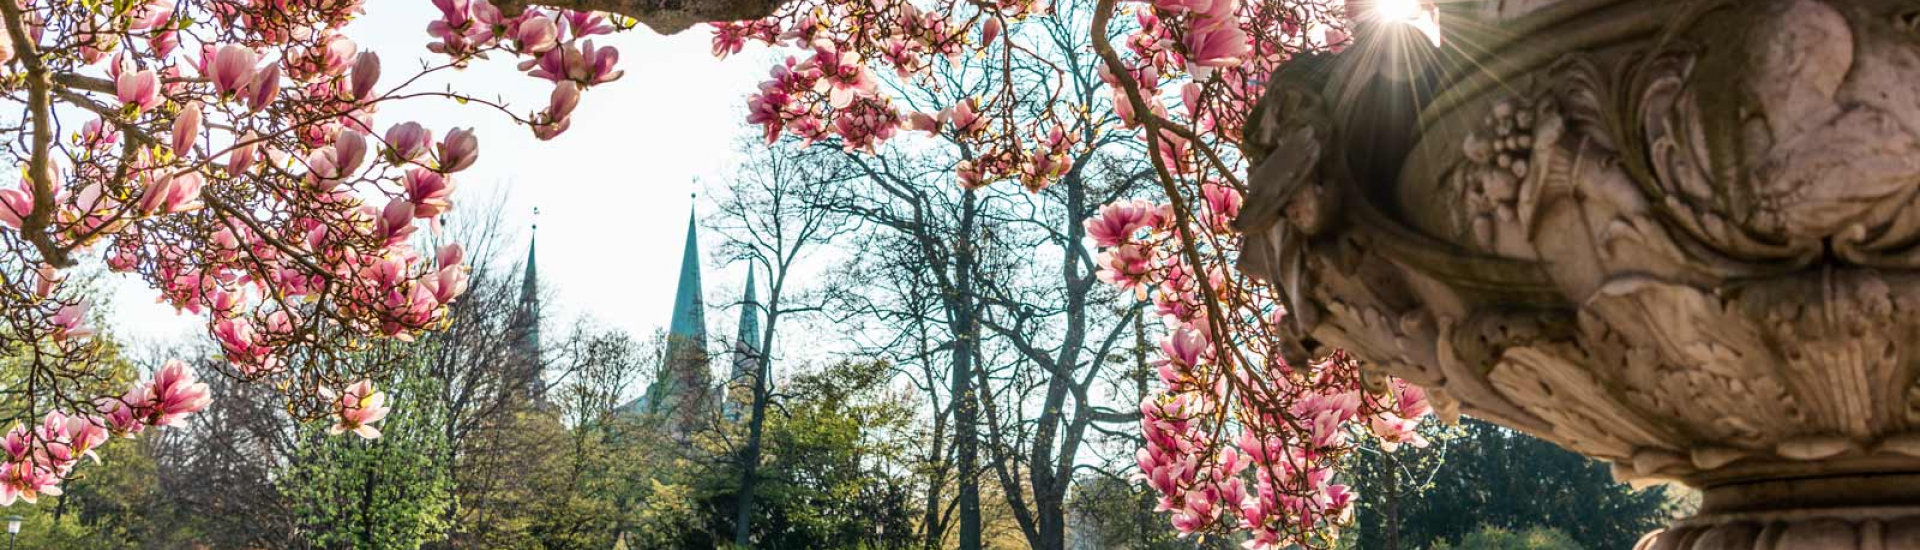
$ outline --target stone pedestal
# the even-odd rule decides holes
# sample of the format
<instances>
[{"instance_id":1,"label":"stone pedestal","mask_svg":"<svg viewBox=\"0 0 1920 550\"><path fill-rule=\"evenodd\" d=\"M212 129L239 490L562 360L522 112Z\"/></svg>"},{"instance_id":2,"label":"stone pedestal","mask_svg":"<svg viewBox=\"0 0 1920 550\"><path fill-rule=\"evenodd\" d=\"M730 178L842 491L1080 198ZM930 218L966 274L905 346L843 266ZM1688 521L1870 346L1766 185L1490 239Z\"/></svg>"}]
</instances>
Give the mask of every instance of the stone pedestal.
<instances>
[{"instance_id":1,"label":"stone pedestal","mask_svg":"<svg viewBox=\"0 0 1920 550\"><path fill-rule=\"evenodd\" d=\"M1297 61L1273 80L1249 127L1250 193L1241 222L1249 238L1241 269L1280 285L1305 345L1346 348L1374 367L1435 389L1438 402L1612 463L1617 477L1629 481L1680 480L1706 492L1702 513L1642 542L1641 549L1920 549L1920 247L1920 3L1908 0L1492 0L1441 4L1446 43L1438 51L1392 28L1360 33L1363 42L1337 55Z\"/></svg>"}]
</instances>

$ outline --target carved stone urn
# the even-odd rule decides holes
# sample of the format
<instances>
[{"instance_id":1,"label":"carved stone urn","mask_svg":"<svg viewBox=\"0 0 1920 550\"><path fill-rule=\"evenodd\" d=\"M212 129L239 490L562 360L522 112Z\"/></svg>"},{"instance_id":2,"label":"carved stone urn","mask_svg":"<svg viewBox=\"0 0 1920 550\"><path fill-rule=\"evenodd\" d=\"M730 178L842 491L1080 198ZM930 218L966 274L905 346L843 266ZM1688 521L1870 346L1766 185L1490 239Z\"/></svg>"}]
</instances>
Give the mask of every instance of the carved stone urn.
<instances>
[{"instance_id":1,"label":"carved stone urn","mask_svg":"<svg viewBox=\"0 0 1920 550\"><path fill-rule=\"evenodd\" d=\"M1345 348L1379 370L1430 387L1440 403L1611 463L1617 478L1632 481L1678 480L1704 491L1700 512L1642 540L1645 550L1920 549L1920 149L1920 0L1492 0L1440 5L1445 41L1437 49L1405 31L1381 27L1342 53L1298 60L1274 80L1252 115L1246 149L1253 167L1242 225L1249 237L1241 268L1282 288L1301 341L1311 348Z\"/></svg>"}]
</instances>

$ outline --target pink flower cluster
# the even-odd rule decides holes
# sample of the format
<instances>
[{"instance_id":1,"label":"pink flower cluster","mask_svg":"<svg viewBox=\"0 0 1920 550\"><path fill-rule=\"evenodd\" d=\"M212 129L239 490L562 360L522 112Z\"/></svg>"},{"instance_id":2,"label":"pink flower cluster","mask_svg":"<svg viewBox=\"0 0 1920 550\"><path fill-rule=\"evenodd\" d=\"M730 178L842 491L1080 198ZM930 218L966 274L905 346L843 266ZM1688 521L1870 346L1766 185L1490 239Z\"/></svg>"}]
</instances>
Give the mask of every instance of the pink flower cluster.
<instances>
[{"instance_id":1,"label":"pink flower cluster","mask_svg":"<svg viewBox=\"0 0 1920 550\"><path fill-rule=\"evenodd\" d=\"M598 47L590 37L609 34L617 30L603 15L588 11L527 9L517 16L509 17L487 0L432 0L442 17L430 23L426 32L436 40L428 46L429 50L447 55L462 66L473 59L486 59L489 52L503 52L526 57L517 67L532 77L552 81L554 85L547 107L524 119L540 140L552 139L568 129L581 92L593 86L618 80L625 72L615 68L619 59L619 50L610 46Z\"/></svg>"},{"instance_id":2,"label":"pink flower cluster","mask_svg":"<svg viewBox=\"0 0 1920 550\"><path fill-rule=\"evenodd\" d=\"M364 12L363 0L138 0L102 3L19 0L23 37L0 32L0 75L50 105L24 111L26 127L61 128L41 146L22 148L17 182L0 187L0 261L27 277L0 279L0 310L16 321L0 345L38 350L28 368L40 383L25 397L36 402L87 391L101 344L87 325L88 303L62 272L93 259L150 283L161 302L203 319L231 369L247 380L273 379L291 392L342 382L285 358L303 349L343 347L381 336L404 340L443 326L469 281L459 245L420 251L414 245L455 209L459 177L479 159L479 139L467 128L432 129L411 121L379 121L384 107L425 97L460 101L501 112L546 140L566 132L583 91L620 79L619 53L592 40L623 28L600 13L530 8L510 17L486 0L434 0L442 16L426 29L444 62L412 74L388 75L379 55L351 39L346 27ZM85 394L75 402L99 404L86 422L123 435L171 423L205 405L205 389L172 362L151 382L117 397ZM69 455L81 455L99 442L66 416L37 430L16 430L1 501L50 494L70 471ZM493 55L515 58L523 75L554 85L545 106L530 113L453 89L419 89L419 76ZM348 428L369 437L386 404L369 386L355 386L361 398ZM13 63L15 39L32 43L36 63Z\"/></svg>"},{"instance_id":3,"label":"pink flower cluster","mask_svg":"<svg viewBox=\"0 0 1920 550\"><path fill-rule=\"evenodd\" d=\"M1254 0L1145 0L1134 12L1136 25L1124 41L1131 56L1124 59L1129 76L1154 116L1168 122L1184 125L1199 134L1221 138L1228 146L1238 141L1246 113L1264 90L1264 83L1283 63L1302 52L1339 49L1346 44L1346 16L1350 8L1344 1ZM1116 112L1131 126L1141 124L1134 107L1111 69L1101 66L1102 79L1110 85ZM1161 98L1162 90L1174 88L1185 111L1179 119L1171 116Z\"/></svg>"},{"instance_id":4,"label":"pink flower cluster","mask_svg":"<svg viewBox=\"0 0 1920 550\"><path fill-rule=\"evenodd\" d=\"M1350 515L1354 494L1336 475L1338 460L1358 444L1356 437L1374 437L1389 451L1401 444L1426 445L1416 428L1431 411L1424 390L1394 379L1382 395L1362 388L1357 364L1339 351L1310 365L1290 365L1279 355L1283 309L1272 299L1272 289L1238 276L1228 262L1237 251L1238 236L1230 224L1240 211L1241 193L1228 184L1203 184L1190 218L1181 216L1174 206L1131 200L1106 205L1083 225L1098 249L1099 279L1150 301L1168 328L1155 363L1160 385L1141 405L1144 446L1137 452L1138 477L1162 495L1157 508L1170 514L1172 525L1184 534L1239 529L1252 535L1246 547L1256 550L1276 549L1296 545L1317 546ZM1198 241L1190 257L1183 234Z\"/></svg>"},{"instance_id":5,"label":"pink flower cluster","mask_svg":"<svg viewBox=\"0 0 1920 550\"><path fill-rule=\"evenodd\" d=\"M47 412L40 425L31 429L16 424L0 442L0 461L0 506L11 506L17 499L32 503L43 495L54 496L61 495L60 482L69 475L82 457L98 458L94 450L113 435L131 437L149 427L171 427L183 425L186 417L205 408L211 401L207 385L196 381L185 365L177 361L169 361L151 380L137 385L121 397L104 397L97 400L95 414L72 415L56 410Z\"/></svg>"},{"instance_id":6,"label":"pink flower cluster","mask_svg":"<svg viewBox=\"0 0 1920 550\"><path fill-rule=\"evenodd\" d=\"M859 2L827 0L815 2L797 2L782 8L790 13L765 19L714 24L713 53L720 58L740 52L749 41L806 51L806 58L790 57L770 70L770 76L748 100L748 123L760 126L769 144L786 134L810 143L836 137L845 149L871 151L895 136L902 126L937 134L951 125L958 139L976 139L984 125L977 124L977 104L949 108L936 120L933 114L901 113L886 94L881 93L874 70L887 70L902 78L913 78L931 68L930 58L958 59L974 29L952 23L946 16L903 2ZM981 42L990 42L999 31L1000 21L989 18L979 25Z\"/></svg>"}]
</instances>

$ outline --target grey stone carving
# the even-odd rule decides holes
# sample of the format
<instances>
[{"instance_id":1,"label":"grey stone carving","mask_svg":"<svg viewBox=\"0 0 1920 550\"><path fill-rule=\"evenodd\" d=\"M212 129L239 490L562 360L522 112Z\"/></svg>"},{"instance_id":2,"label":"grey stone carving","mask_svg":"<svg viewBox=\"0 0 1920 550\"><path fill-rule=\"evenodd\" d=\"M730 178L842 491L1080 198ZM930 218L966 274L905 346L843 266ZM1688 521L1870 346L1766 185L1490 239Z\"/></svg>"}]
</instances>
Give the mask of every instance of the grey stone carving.
<instances>
[{"instance_id":1,"label":"grey stone carving","mask_svg":"<svg viewBox=\"0 0 1920 550\"><path fill-rule=\"evenodd\" d=\"M1678 480L1705 489L1709 497L1701 515L1641 544L1647 549L1920 548L1920 488L1908 493L1860 492L1857 487L1920 472L1920 67L1920 3L1907 0L1563 1L1489 2L1448 8L1442 20L1456 45L1411 82L1435 82L1427 96L1354 92L1392 84L1362 61L1369 43L1278 76L1251 119L1246 153L1254 166L1241 226L1249 235L1241 269L1282 286L1303 342L1348 349L1373 367L1427 386L1446 404L1612 463L1618 478L1639 482ZM1366 118L1379 101L1406 101L1409 120ZM1794 487L1753 513L1754 486ZM1412 145L1384 152L1376 145L1401 128L1413 128Z\"/></svg>"}]
</instances>

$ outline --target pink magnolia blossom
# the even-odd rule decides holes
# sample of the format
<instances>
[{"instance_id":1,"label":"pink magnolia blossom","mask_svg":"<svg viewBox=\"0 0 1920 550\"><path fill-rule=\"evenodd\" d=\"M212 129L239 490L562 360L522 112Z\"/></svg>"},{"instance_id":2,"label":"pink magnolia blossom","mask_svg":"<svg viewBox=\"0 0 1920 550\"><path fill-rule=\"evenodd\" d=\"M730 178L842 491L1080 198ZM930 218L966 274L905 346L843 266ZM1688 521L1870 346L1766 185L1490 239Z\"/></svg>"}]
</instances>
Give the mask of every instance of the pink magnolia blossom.
<instances>
[{"instance_id":1,"label":"pink magnolia blossom","mask_svg":"<svg viewBox=\"0 0 1920 550\"><path fill-rule=\"evenodd\" d=\"M1142 245L1124 244L1100 252L1096 257L1096 263L1100 268L1096 275L1099 279L1122 289L1133 290L1143 296L1152 256L1148 249Z\"/></svg>"},{"instance_id":2,"label":"pink magnolia blossom","mask_svg":"<svg viewBox=\"0 0 1920 550\"><path fill-rule=\"evenodd\" d=\"M0 224L17 230L29 215L33 215L33 195L26 186L19 188L0 188Z\"/></svg>"},{"instance_id":3,"label":"pink magnolia blossom","mask_svg":"<svg viewBox=\"0 0 1920 550\"><path fill-rule=\"evenodd\" d=\"M331 145L317 149L307 159L310 180L324 190L331 190L345 179L350 177L359 170L366 157L366 147L365 138L357 131L341 129Z\"/></svg>"},{"instance_id":4,"label":"pink magnolia blossom","mask_svg":"<svg viewBox=\"0 0 1920 550\"><path fill-rule=\"evenodd\" d=\"M55 329L55 338L63 340L89 337L94 332L85 326L87 313L90 306L85 300L61 307L50 320Z\"/></svg>"},{"instance_id":5,"label":"pink magnolia blossom","mask_svg":"<svg viewBox=\"0 0 1920 550\"><path fill-rule=\"evenodd\" d=\"M221 320L216 326L213 334L227 360L240 368L243 374L252 375L275 370L277 363L273 348L263 343L252 322L244 318Z\"/></svg>"},{"instance_id":6,"label":"pink magnolia blossom","mask_svg":"<svg viewBox=\"0 0 1920 550\"><path fill-rule=\"evenodd\" d=\"M921 50L919 42L908 41L897 38L890 38L885 44L881 57L888 64L894 67L897 76L904 79L911 78L913 74L921 70L925 64L920 54Z\"/></svg>"},{"instance_id":7,"label":"pink magnolia blossom","mask_svg":"<svg viewBox=\"0 0 1920 550\"><path fill-rule=\"evenodd\" d=\"M439 248L436 255L436 263L443 269L459 266L462 262L464 258L464 248L458 243L450 243Z\"/></svg>"},{"instance_id":8,"label":"pink magnolia blossom","mask_svg":"<svg viewBox=\"0 0 1920 550\"><path fill-rule=\"evenodd\" d=\"M723 59L730 55L739 53L744 47L748 36L751 31L751 23L746 21L737 21L733 22L719 22L713 23L713 34L711 52L715 57Z\"/></svg>"},{"instance_id":9,"label":"pink magnolia blossom","mask_svg":"<svg viewBox=\"0 0 1920 550\"><path fill-rule=\"evenodd\" d=\"M407 194L407 201L412 204L412 216L419 218L433 218L450 209L452 205L450 200L454 187L451 177L418 166L408 171L402 181Z\"/></svg>"},{"instance_id":10,"label":"pink magnolia blossom","mask_svg":"<svg viewBox=\"0 0 1920 550\"><path fill-rule=\"evenodd\" d=\"M391 126L385 135L386 151L390 159L397 164L419 160L429 152L433 143L432 132L415 122L407 122Z\"/></svg>"},{"instance_id":11,"label":"pink magnolia blossom","mask_svg":"<svg viewBox=\"0 0 1920 550\"><path fill-rule=\"evenodd\" d=\"M481 31L471 18L471 0L433 0L433 4L441 11L441 19L430 22L427 31L437 41L428 45L428 49L436 53L459 57L473 54L478 42L485 42L476 36Z\"/></svg>"},{"instance_id":12,"label":"pink magnolia blossom","mask_svg":"<svg viewBox=\"0 0 1920 550\"><path fill-rule=\"evenodd\" d=\"M140 211L147 215L179 213L198 209L204 206L200 200L200 191L205 179L197 172L186 172L179 174L160 176L150 185L140 199Z\"/></svg>"},{"instance_id":13,"label":"pink magnolia blossom","mask_svg":"<svg viewBox=\"0 0 1920 550\"><path fill-rule=\"evenodd\" d=\"M80 134L79 144L86 148L96 150L103 150L118 143L120 135L117 125L111 124L102 119L94 119L84 125Z\"/></svg>"},{"instance_id":14,"label":"pink magnolia blossom","mask_svg":"<svg viewBox=\"0 0 1920 550\"><path fill-rule=\"evenodd\" d=\"M1251 51L1251 39L1238 24L1227 19L1201 28L1190 29L1184 40L1190 72L1198 79L1204 80L1210 78L1214 68L1238 66Z\"/></svg>"},{"instance_id":15,"label":"pink magnolia blossom","mask_svg":"<svg viewBox=\"0 0 1920 550\"><path fill-rule=\"evenodd\" d=\"M192 103L187 106L175 119L171 132L171 145L175 155L184 156L191 154L193 146L199 134L202 115L199 103Z\"/></svg>"},{"instance_id":16,"label":"pink magnolia blossom","mask_svg":"<svg viewBox=\"0 0 1920 550\"><path fill-rule=\"evenodd\" d=\"M212 82L216 90L220 95L229 97L241 90L243 86L253 81L256 71L257 55L253 49L240 44L230 44L219 47L206 70L206 75Z\"/></svg>"},{"instance_id":17,"label":"pink magnolia blossom","mask_svg":"<svg viewBox=\"0 0 1920 550\"><path fill-rule=\"evenodd\" d=\"M568 32L575 38L582 38L596 35L609 34L615 31L615 27L607 22L607 18L593 11L577 10L562 10L562 19Z\"/></svg>"},{"instance_id":18,"label":"pink magnolia blossom","mask_svg":"<svg viewBox=\"0 0 1920 550\"><path fill-rule=\"evenodd\" d=\"M552 19L537 13L530 12L514 24L511 33L517 51L524 54L541 54L553 49L558 43L559 28Z\"/></svg>"},{"instance_id":19,"label":"pink magnolia blossom","mask_svg":"<svg viewBox=\"0 0 1920 550\"><path fill-rule=\"evenodd\" d=\"M128 400L147 424L154 426L170 426L175 427L183 425L186 416L204 409L211 403L211 397L207 384L197 381L185 363L175 360L167 361L149 384L145 385L139 401Z\"/></svg>"},{"instance_id":20,"label":"pink magnolia blossom","mask_svg":"<svg viewBox=\"0 0 1920 550\"><path fill-rule=\"evenodd\" d=\"M258 112L268 107L278 97L281 84L281 72L278 64L273 64L255 74L242 93L250 112Z\"/></svg>"},{"instance_id":21,"label":"pink magnolia blossom","mask_svg":"<svg viewBox=\"0 0 1920 550\"><path fill-rule=\"evenodd\" d=\"M77 462L81 457L92 458L97 464L100 458L94 451L98 446L106 441L111 435L104 420L83 416L69 416L57 410L48 412L45 424L49 432L57 432L59 445L57 460L67 463Z\"/></svg>"},{"instance_id":22,"label":"pink magnolia blossom","mask_svg":"<svg viewBox=\"0 0 1920 550\"><path fill-rule=\"evenodd\" d=\"M1131 201L1112 203L1101 207L1097 215L1083 222L1084 228L1098 247L1113 247L1133 239L1138 231L1159 225L1158 208L1144 200L1136 199Z\"/></svg>"},{"instance_id":23,"label":"pink magnolia blossom","mask_svg":"<svg viewBox=\"0 0 1920 550\"><path fill-rule=\"evenodd\" d=\"M816 84L816 91L828 93L830 105L837 109L851 105L856 98L862 98L876 94L878 83L861 62L859 54L855 52L842 52L831 42L823 40L814 43L814 56L807 61L808 65L818 70L821 77Z\"/></svg>"},{"instance_id":24,"label":"pink magnolia blossom","mask_svg":"<svg viewBox=\"0 0 1920 550\"><path fill-rule=\"evenodd\" d=\"M478 150L478 141L471 128L453 128L437 147L439 166L439 170L444 173L452 173L464 170L471 166L477 158Z\"/></svg>"},{"instance_id":25,"label":"pink magnolia blossom","mask_svg":"<svg viewBox=\"0 0 1920 550\"><path fill-rule=\"evenodd\" d=\"M179 45L179 35L177 31L169 28L152 32L148 38L148 44L154 55L158 57L168 57ZM4 31L0 31L0 36L4 36Z\"/></svg>"},{"instance_id":26,"label":"pink magnolia blossom","mask_svg":"<svg viewBox=\"0 0 1920 550\"><path fill-rule=\"evenodd\" d=\"M383 208L378 211L374 228L374 234L390 245L398 244L404 242L416 229L413 225L415 206L403 198L394 198Z\"/></svg>"},{"instance_id":27,"label":"pink magnolia blossom","mask_svg":"<svg viewBox=\"0 0 1920 550\"><path fill-rule=\"evenodd\" d=\"M323 398L334 405L337 418L336 423L328 429L330 434L336 435L350 431L366 439L375 439L381 437L381 431L371 424L378 422L387 416L389 408L386 404L386 394L376 390L372 382L367 380L361 380L347 387L344 393L336 393L330 388L322 387L319 391Z\"/></svg>"},{"instance_id":28,"label":"pink magnolia blossom","mask_svg":"<svg viewBox=\"0 0 1920 550\"><path fill-rule=\"evenodd\" d=\"M900 125L898 114L888 103L872 98L864 98L856 103L834 112L834 130L843 140L843 145L846 150L871 150L880 143L890 139Z\"/></svg>"},{"instance_id":29,"label":"pink magnolia blossom","mask_svg":"<svg viewBox=\"0 0 1920 550\"><path fill-rule=\"evenodd\" d=\"M985 130L985 121L978 114L978 102L976 98L969 97L941 111L941 117L953 128L956 135L963 137L972 137Z\"/></svg>"},{"instance_id":30,"label":"pink magnolia blossom","mask_svg":"<svg viewBox=\"0 0 1920 550\"><path fill-rule=\"evenodd\" d=\"M380 77L381 71L381 62L376 52L365 52L358 56L352 69L350 93L353 99L363 101L372 97L373 89Z\"/></svg>"},{"instance_id":31,"label":"pink magnolia blossom","mask_svg":"<svg viewBox=\"0 0 1920 550\"><path fill-rule=\"evenodd\" d=\"M258 146L258 136L250 131L238 138L233 148L228 152L226 170L229 176L237 177L248 172L256 158L255 150Z\"/></svg>"},{"instance_id":32,"label":"pink magnolia blossom","mask_svg":"<svg viewBox=\"0 0 1920 550\"><path fill-rule=\"evenodd\" d=\"M17 500L35 504L40 495L57 496L62 493L57 484L59 480L57 475L49 469L38 467L28 461L6 463L0 473L0 506L10 506Z\"/></svg>"},{"instance_id":33,"label":"pink magnolia blossom","mask_svg":"<svg viewBox=\"0 0 1920 550\"><path fill-rule=\"evenodd\" d=\"M1207 208L1204 212L1205 222L1215 226L1216 230L1227 231L1233 220L1239 217L1242 201L1241 193L1229 186L1216 183L1208 183L1202 186L1203 194Z\"/></svg>"},{"instance_id":34,"label":"pink magnolia blossom","mask_svg":"<svg viewBox=\"0 0 1920 550\"><path fill-rule=\"evenodd\" d=\"M160 105L164 100L160 93L159 80L157 74L151 69L127 72L123 70L116 80L116 89L118 97L122 104L130 106L138 112L148 111Z\"/></svg>"},{"instance_id":35,"label":"pink magnolia blossom","mask_svg":"<svg viewBox=\"0 0 1920 550\"><path fill-rule=\"evenodd\" d=\"M133 31L143 31L157 28L168 22L173 13L174 2L167 0L148 0L141 3L132 10L133 18L129 21L128 30Z\"/></svg>"},{"instance_id":36,"label":"pink magnolia blossom","mask_svg":"<svg viewBox=\"0 0 1920 550\"><path fill-rule=\"evenodd\" d=\"M1211 345L1203 331L1182 327L1165 336L1160 346L1166 358L1155 361L1160 367L1163 379L1171 386L1191 381L1191 371L1205 360L1212 352Z\"/></svg>"},{"instance_id":37,"label":"pink magnolia blossom","mask_svg":"<svg viewBox=\"0 0 1920 550\"><path fill-rule=\"evenodd\" d=\"M544 140L552 139L570 127L570 116L579 101L580 93L578 85L572 81L560 81L555 84L555 88L550 95L549 107L535 117L534 130L537 138Z\"/></svg>"},{"instance_id":38,"label":"pink magnolia blossom","mask_svg":"<svg viewBox=\"0 0 1920 550\"><path fill-rule=\"evenodd\" d=\"M420 282L421 287L425 289L432 299L442 305L450 304L467 290L469 278L465 267L456 265L449 265L435 271L431 275Z\"/></svg>"},{"instance_id":39,"label":"pink magnolia blossom","mask_svg":"<svg viewBox=\"0 0 1920 550\"><path fill-rule=\"evenodd\" d=\"M617 49L611 46L598 47L590 39L580 47L571 42L549 50L536 59L522 62L520 68L531 76L555 81L570 80L584 87L613 81L623 76L624 71L615 70L619 55Z\"/></svg>"},{"instance_id":40,"label":"pink magnolia blossom","mask_svg":"<svg viewBox=\"0 0 1920 550\"><path fill-rule=\"evenodd\" d=\"M774 143L790 121L803 111L795 112L800 106L793 103L791 95L771 82L761 84L761 91L750 96L748 102L748 113L746 123L761 126L766 143Z\"/></svg>"},{"instance_id":41,"label":"pink magnolia blossom","mask_svg":"<svg viewBox=\"0 0 1920 550\"><path fill-rule=\"evenodd\" d=\"M126 437L130 437L143 431L146 425L137 418L134 410L127 399L131 394L120 397L102 397L96 400L95 404L101 415L102 420L111 434Z\"/></svg>"},{"instance_id":42,"label":"pink magnolia blossom","mask_svg":"<svg viewBox=\"0 0 1920 550\"><path fill-rule=\"evenodd\" d=\"M906 127L912 130L924 132L931 134L938 135L942 129L943 123L942 119L935 115L919 112L912 112L907 115Z\"/></svg>"},{"instance_id":43,"label":"pink magnolia blossom","mask_svg":"<svg viewBox=\"0 0 1920 550\"><path fill-rule=\"evenodd\" d=\"M314 47L297 49L289 52L287 62L291 73L296 80L310 80L316 78L332 77L341 75L355 59L359 51L358 45L346 36L337 33L329 32L319 39L319 44Z\"/></svg>"}]
</instances>

